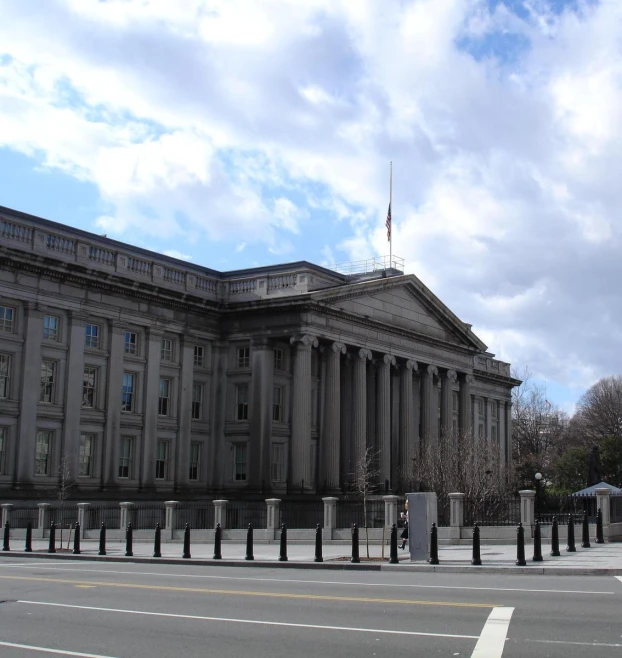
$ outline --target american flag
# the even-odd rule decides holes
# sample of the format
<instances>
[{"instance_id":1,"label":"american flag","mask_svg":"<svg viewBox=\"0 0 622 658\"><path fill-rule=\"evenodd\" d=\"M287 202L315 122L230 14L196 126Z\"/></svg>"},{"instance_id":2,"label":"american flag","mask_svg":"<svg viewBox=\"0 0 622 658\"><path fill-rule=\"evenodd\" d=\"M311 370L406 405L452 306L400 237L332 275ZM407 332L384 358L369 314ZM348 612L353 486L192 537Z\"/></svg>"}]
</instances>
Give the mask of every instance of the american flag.
<instances>
[{"instance_id":1,"label":"american flag","mask_svg":"<svg viewBox=\"0 0 622 658\"><path fill-rule=\"evenodd\" d=\"M385 223L387 230L387 238L389 242L391 239L391 225L392 221L391 214L391 204L389 203L387 218Z\"/></svg>"}]
</instances>

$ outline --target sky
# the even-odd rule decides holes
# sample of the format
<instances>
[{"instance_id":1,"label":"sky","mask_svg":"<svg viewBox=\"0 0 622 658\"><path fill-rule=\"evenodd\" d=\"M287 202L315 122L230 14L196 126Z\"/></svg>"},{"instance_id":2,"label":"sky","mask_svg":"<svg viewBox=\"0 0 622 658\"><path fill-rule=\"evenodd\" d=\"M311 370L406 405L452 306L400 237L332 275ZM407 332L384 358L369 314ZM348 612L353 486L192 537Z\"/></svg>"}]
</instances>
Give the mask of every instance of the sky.
<instances>
[{"instance_id":1,"label":"sky","mask_svg":"<svg viewBox=\"0 0 622 658\"><path fill-rule=\"evenodd\" d=\"M622 197L622 2L615 0L142 0L0 0L0 204L222 271L301 260L328 265L389 254L385 225L389 194L389 162L393 162L393 253L486 343L493 354L546 385L548 400L571 413L579 396L600 377L622 373L621 219Z\"/></svg>"}]
</instances>

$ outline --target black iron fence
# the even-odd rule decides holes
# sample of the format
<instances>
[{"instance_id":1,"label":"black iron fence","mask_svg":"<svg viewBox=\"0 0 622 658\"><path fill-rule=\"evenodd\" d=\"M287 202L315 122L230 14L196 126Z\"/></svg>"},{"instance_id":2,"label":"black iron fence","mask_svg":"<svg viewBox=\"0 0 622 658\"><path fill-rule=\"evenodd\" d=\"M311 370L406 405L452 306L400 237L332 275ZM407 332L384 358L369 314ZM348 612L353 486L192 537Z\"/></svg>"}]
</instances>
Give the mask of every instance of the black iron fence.
<instances>
[{"instance_id":1,"label":"black iron fence","mask_svg":"<svg viewBox=\"0 0 622 658\"><path fill-rule=\"evenodd\" d=\"M307 529L316 528L318 523L323 527L324 517L324 503L320 500L309 500L307 501L282 501L280 507L281 523L285 524L287 528Z\"/></svg>"},{"instance_id":2,"label":"black iron fence","mask_svg":"<svg viewBox=\"0 0 622 658\"><path fill-rule=\"evenodd\" d=\"M384 501L381 499L372 499L367 501L366 506L366 515L364 501L359 499L344 499L338 501L336 505L336 528L350 528L355 522L358 527L378 528L382 528L384 524ZM397 509L403 509L403 500L401 506Z\"/></svg>"},{"instance_id":3,"label":"black iron fence","mask_svg":"<svg viewBox=\"0 0 622 658\"><path fill-rule=\"evenodd\" d=\"M615 494L610 497L610 519L611 523L622 523L622 494Z\"/></svg>"},{"instance_id":4,"label":"black iron fence","mask_svg":"<svg viewBox=\"0 0 622 658\"><path fill-rule=\"evenodd\" d=\"M26 528L29 521L32 528L37 528L39 507L33 507L13 508L11 514L11 527L21 529Z\"/></svg>"},{"instance_id":5,"label":"black iron fence","mask_svg":"<svg viewBox=\"0 0 622 658\"><path fill-rule=\"evenodd\" d=\"M108 529L120 529L120 508L117 504L111 506L105 506L97 507L89 506L88 511L85 517L86 529L91 530L95 530L101 528L102 523L105 523Z\"/></svg>"},{"instance_id":6,"label":"black iron fence","mask_svg":"<svg viewBox=\"0 0 622 658\"><path fill-rule=\"evenodd\" d=\"M520 506L520 497L494 496L486 497L464 497L464 526L470 527L476 524L479 526L501 526L516 525L521 521Z\"/></svg>"},{"instance_id":7,"label":"black iron fence","mask_svg":"<svg viewBox=\"0 0 622 658\"><path fill-rule=\"evenodd\" d=\"M596 523L597 505L597 496L589 495L563 494L548 494L537 496L535 502L535 516L542 525L552 524L554 517L559 521L567 521L571 515L578 520L582 519L585 512L587 511L589 523Z\"/></svg>"},{"instance_id":8,"label":"black iron fence","mask_svg":"<svg viewBox=\"0 0 622 658\"><path fill-rule=\"evenodd\" d=\"M250 523L255 528L266 528L267 524L267 509L265 501L229 501L227 505L226 520L226 527L230 529L246 529Z\"/></svg>"},{"instance_id":9,"label":"black iron fence","mask_svg":"<svg viewBox=\"0 0 622 658\"><path fill-rule=\"evenodd\" d=\"M163 504L157 505L137 505L129 510L128 520L132 520L133 528L137 530L153 530L158 523L163 529L165 526L165 508Z\"/></svg>"},{"instance_id":10,"label":"black iron fence","mask_svg":"<svg viewBox=\"0 0 622 658\"><path fill-rule=\"evenodd\" d=\"M63 528L73 527L78 520L78 507L75 505L62 505L51 507L49 511L49 522L54 523L56 527Z\"/></svg>"},{"instance_id":11,"label":"black iron fence","mask_svg":"<svg viewBox=\"0 0 622 658\"><path fill-rule=\"evenodd\" d=\"M213 503L210 501L197 503L183 503L178 506L176 510L176 529L180 530L185 528L187 523L191 529L212 529L214 526L215 513Z\"/></svg>"}]
</instances>

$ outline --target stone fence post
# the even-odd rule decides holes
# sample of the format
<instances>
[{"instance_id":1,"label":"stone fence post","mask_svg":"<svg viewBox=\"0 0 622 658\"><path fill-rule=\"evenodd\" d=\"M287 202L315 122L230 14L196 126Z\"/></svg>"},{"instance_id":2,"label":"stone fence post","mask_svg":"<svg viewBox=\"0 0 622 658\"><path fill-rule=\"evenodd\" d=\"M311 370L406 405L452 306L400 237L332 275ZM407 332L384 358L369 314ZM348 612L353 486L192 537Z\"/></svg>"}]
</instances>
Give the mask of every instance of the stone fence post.
<instances>
[{"instance_id":1,"label":"stone fence post","mask_svg":"<svg viewBox=\"0 0 622 658\"><path fill-rule=\"evenodd\" d=\"M7 522L11 525L11 512L14 504L6 503L1 505L2 511L1 525L3 529Z\"/></svg>"},{"instance_id":2,"label":"stone fence post","mask_svg":"<svg viewBox=\"0 0 622 658\"><path fill-rule=\"evenodd\" d=\"M213 500L214 508L214 529L219 523L222 530L226 528L227 508L227 500Z\"/></svg>"},{"instance_id":3,"label":"stone fence post","mask_svg":"<svg viewBox=\"0 0 622 658\"><path fill-rule=\"evenodd\" d=\"M399 498L395 495L386 495L382 497L384 504L384 524L385 528L391 528L393 524L397 524L397 519L398 515L397 510L397 505Z\"/></svg>"},{"instance_id":4,"label":"stone fence post","mask_svg":"<svg viewBox=\"0 0 622 658\"><path fill-rule=\"evenodd\" d=\"M519 490L520 499L521 523L525 529L531 529L535 522L535 498L536 492L532 490Z\"/></svg>"},{"instance_id":5,"label":"stone fence post","mask_svg":"<svg viewBox=\"0 0 622 658\"><path fill-rule=\"evenodd\" d=\"M48 529L50 525L50 514L51 504L45 503L40 503L36 506L38 507L37 534L39 538L43 538L44 534L44 531Z\"/></svg>"},{"instance_id":6,"label":"stone fence post","mask_svg":"<svg viewBox=\"0 0 622 658\"><path fill-rule=\"evenodd\" d=\"M80 525L80 533L82 538L85 538L85 533L87 529L87 518L88 512L90 505L89 503L77 503L78 511L78 521Z\"/></svg>"},{"instance_id":7,"label":"stone fence post","mask_svg":"<svg viewBox=\"0 0 622 658\"><path fill-rule=\"evenodd\" d=\"M603 535L606 542L609 538L611 518L611 504L610 502L611 490L603 487L604 488L597 488L595 492L597 501L597 511L599 507L602 515L603 531Z\"/></svg>"},{"instance_id":8,"label":"stone fence post","mask_svg":"<svg viewBox=\"0 0 622 658\"><path fill-rule=\"evenodd\" d=\"M134 519L132 514L134 506L134 502L119 502L120 510L120 530L125 530L129 523L133 523Z\"/></svg>"},{"instance_id":9,"label":"stone fence post","mask_svg":"<svg viewBox=\"0 0 622 658\"><path fill-rule=\"evenodd\" d=\"M280 528L280 505L281 499L266 499L267 511L267 530L274 530Z\"/></svg>"},{"instance_id":10,"label":"stone fence post","mask_svg":"<svg viewBox=\"0 0 622 658\"><path fill-rule=\"evenodd\" d=\"M331 531L336 528L336 505L339 498L333 497L323 497L322 500L324 504L324 520L323 529Z\"/></svg>"},{"instance_id":11,"label":"stone fence post","mask_svg":"<svg viewBox=\"0 0 622 658\"><path fill-rule=\"evenodd\" d=\"M179 501L165 501L165 525L164 532L165 538L170 540L173 539L174 533L176 526L177 508L179 504Z\"/></svg>"},{"instance_id":12,"label":"stone fence post","mask_svg":"<svg viewBox=\"0 0 622 658\"><path fill-rule=\"evenodd\" d=\"M464 525L464 503L465 493L449 493L450 505L450 539L452 543L458 543L461 537L461 529Z\"/></svg>"}]
</instances>

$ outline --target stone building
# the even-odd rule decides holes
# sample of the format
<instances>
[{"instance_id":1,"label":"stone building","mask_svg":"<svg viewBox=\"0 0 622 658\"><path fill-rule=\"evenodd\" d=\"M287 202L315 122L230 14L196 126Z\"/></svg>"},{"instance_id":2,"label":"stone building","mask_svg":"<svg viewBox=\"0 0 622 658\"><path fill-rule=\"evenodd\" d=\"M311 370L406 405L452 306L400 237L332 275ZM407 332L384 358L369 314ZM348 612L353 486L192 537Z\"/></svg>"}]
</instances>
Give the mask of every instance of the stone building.
<instances>
[{"instance_id":1,"label":"stone building","mask_svg":"<svg viewBox=\"0 0 622 658\"><path fill-rule=\"evenodd\" d=\"M474 432L499 444L503 461L509 459L512 380L508 364L495 360L481 341L417 277L392 269L349 276L305 262L221 273L8 209L0 207L0 491L3 498L36 496L57 487L60 465L70 474L76 495L115 498L129 495L159 498L241 494L334 493L341 491L368 446L379 454L380 483L388 490L399 491L401 479L417 456L421 441L435 441L441 432Z\"/></svg>"}]
</instances>

